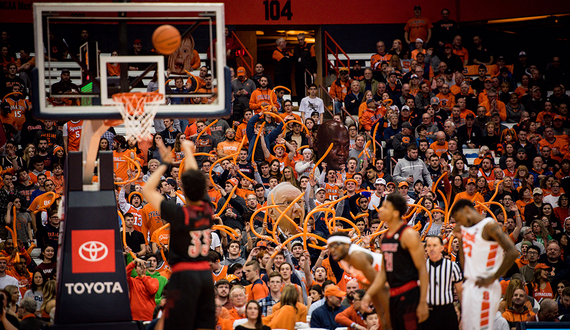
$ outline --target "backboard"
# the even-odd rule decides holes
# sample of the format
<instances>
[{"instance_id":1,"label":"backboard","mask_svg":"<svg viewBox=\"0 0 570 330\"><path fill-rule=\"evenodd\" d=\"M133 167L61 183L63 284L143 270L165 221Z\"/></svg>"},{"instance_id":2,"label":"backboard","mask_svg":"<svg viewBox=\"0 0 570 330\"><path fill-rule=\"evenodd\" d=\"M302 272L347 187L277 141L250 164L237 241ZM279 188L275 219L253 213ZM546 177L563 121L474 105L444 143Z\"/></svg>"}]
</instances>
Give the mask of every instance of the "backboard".
<instances>
[{"instance_id":1,"label":"backboard","mask_svg":"<svg viewBox=\"0 0 570 330\"><path fill-rule=\"evenodd\" d=\"M215 54L226 54L224 16L224 5L220 3L140 3L34 3L35 54L36 68L32 74L34 88L32 94L34 114L37 118L62 120L79 119L117 119L121 118L112 96L116 93L157 91L165 95L165 103L158 106L157 118L209 118L226 116L231 113L231 88L229 70L226 66L225 57ZM153 49L152 36L155 29L163 24L170 24L179 30L182 37L181 47L170 55L159 54ZM205 66L207 70L199 70Z\"/></svg>"}]
</instances>

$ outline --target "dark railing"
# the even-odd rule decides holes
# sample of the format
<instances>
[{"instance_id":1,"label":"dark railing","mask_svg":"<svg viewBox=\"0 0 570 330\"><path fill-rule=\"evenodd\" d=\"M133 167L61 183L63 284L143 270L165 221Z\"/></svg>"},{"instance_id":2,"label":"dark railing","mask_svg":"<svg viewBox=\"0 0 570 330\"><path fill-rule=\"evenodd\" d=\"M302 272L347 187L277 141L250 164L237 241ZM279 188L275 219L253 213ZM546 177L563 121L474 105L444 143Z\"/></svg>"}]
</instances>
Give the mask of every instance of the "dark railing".
<instances>
[{"instance_id":1,"label":"dark railing","mask_svg":"<svg viewBox=\"0 0 570 330\"><path fill-rule=\"evenodd\" d=\"M312 73L307 69L305 69L305 76L304 74L305 86L306 90L308 90L308 87L309 85L314 83L314 77ZM310 78L309 81L307 80L307 76L311 77Z\"/></svg>"},{"instance_id":2,"label":"dark railing","mask_svg":"<svg viewBox=\"0 0 570 330\"><path fill-rule=\"evenodd\" d=\"M237 36L234 31L231 31L232 35L234 39L238 42L241 48L240 50L236 51L236 55L240 58L244 65L246 70L247 70L250 77L254 75L254 70L253 57Z\"/></svg>"},{"instance_id":3,"label":"dark railing","mask_svg":"<svg viewBox=\"0 0 570 330\"><path fill-rule=\"evenodd\" d=\"M325 51L325 61L327 65L325 67L325 76L329 76L328 75L329 68L333 68L338 76L339 71L339 67L345 67L350 68L350 59L346 52L341 48L335 40L331 37L329 33L325 31L324 33L325 39L324 37ZM346 58L346 65L339 57L339 53L343 53ZM331 54L335 57L335 62L333 63L330 61L328 55ZM334 49L329 46L330 42L334 48Z\"/></svg>"}]
</instances>

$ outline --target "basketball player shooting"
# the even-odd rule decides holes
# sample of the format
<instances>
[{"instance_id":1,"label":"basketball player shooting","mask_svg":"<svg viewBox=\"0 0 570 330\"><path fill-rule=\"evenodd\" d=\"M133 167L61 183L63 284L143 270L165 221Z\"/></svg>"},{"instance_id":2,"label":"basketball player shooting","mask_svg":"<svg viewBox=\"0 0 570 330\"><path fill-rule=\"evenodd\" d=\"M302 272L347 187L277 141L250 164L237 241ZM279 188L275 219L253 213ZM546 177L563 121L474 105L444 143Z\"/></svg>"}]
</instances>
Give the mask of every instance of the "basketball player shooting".
<instances>
[{"instance_id":1,"label":"basketball player shooting","mask_svg":"<svg viewBox=\"0 0 570 330\"><path fill-rule=\"evenodd\" d=\"M519 255L512 241L503 231L501 227L494 219L489 217L485 218L475 209L472 202L466 199L461 199L456 202L450 214L461 226L456 226L454 234L459 238L460 246L459 256L466 280L463 286L462 305L463 330L488 330L493 329L493 323L501 297L501 287L498 280L513 264Z\"/></svg>"},{"instance_id":2,"label":"basketball player shooting","mask_svg":"<svg viewBox=\"0 0 570 330\"><path fill-rule=\"evenodd\" d=\"M377 253L372 252L356 244L352 244L350 238L344 233L339 232L331 235L327 242L331 257L340 264L347 274L355 278L367 289L372 283L381 269L382 263L382 255ZM388 299L387 290L382 290L380 294L372 296L373 304L377 312L384 310L388 310ZM384 323L382 329L389 329L390 320L388 312L386 313Z\"/></svg>"},{"instance_id":3,"label":"basketball player shooting","mask_svg":"<svg viewBox=\"0 0 570 330\"><path fill-rule=\"evenodd\" d=\"M206 193L206 178L199 169L192 151L193 143L185 140L181 145L185 153L185 166L187 170L181 174L181 180L186 199L186 206L180 206L168 202L156 189L162 176L168 168L167 164L172 160L172 153L166 148L162 142L157 143L161 154L163 163L151 176L143 189L143 195L155 209L159 209L163 219L171 224L169 252L169 261L172 271L163 318L164 329L215 329L215 319L214 290L213 281L207 258L210 246L213 211Z\"/></svg>"}]
</instances>

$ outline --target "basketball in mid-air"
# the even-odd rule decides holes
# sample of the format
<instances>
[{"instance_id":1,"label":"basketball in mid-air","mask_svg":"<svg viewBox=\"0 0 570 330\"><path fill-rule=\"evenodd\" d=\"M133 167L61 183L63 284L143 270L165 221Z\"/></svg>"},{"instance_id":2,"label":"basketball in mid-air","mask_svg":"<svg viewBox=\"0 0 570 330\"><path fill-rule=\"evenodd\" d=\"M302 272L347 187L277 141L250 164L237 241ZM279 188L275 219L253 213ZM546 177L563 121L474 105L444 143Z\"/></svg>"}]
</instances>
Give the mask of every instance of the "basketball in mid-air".
<instances>
[{"instance_id":1,"label":"basketball in mid-air","mask_svg":"<svg viewBox=\"0 0 570 330\"><path fill-rule=\"evenodd\" d=\"M180 33L178 29L171 25L160 25L154 32L152 37L152 41L155 49L159 54L169 55L179 48L181 43L181 37Z\"/></svg>"}]
</instances>

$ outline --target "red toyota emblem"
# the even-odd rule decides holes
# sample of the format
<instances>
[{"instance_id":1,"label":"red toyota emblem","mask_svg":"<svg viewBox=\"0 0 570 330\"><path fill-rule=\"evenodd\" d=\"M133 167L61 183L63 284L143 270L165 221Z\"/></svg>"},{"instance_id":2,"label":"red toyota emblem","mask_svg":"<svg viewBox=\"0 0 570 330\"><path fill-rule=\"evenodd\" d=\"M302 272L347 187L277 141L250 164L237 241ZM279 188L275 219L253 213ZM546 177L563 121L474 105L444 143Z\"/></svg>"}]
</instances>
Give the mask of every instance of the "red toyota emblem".
<instances>
[{"instance_id":1,"label":"red toyota emblem","mask_svg":"<svg viewBox=\"0 0 570 330\"><path fill-rule=\"evenodd\" d=\"M115 234L114 230L74 230L71 235L72 245L72 273L96 273L115 272Z\"/></svg>"}]
</instances>

